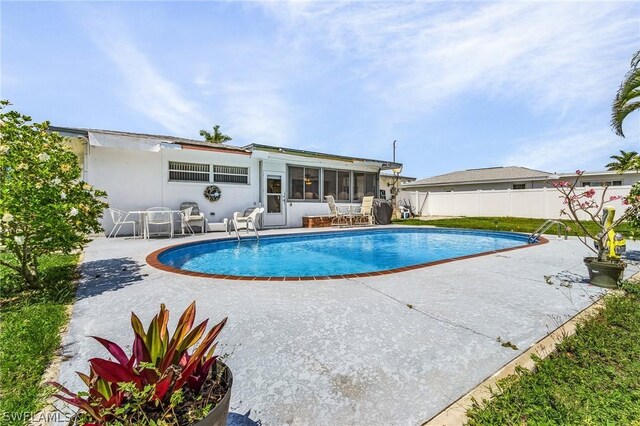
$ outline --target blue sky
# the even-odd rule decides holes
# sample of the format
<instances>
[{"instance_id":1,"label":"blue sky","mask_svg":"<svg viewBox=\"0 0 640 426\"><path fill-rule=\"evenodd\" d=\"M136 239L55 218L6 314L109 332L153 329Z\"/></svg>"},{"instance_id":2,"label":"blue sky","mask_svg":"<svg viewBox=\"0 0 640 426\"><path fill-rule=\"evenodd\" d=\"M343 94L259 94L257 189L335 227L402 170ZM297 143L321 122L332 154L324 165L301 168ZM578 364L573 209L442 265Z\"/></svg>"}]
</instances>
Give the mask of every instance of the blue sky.
<instances>
[{"instance_id":1,"label":"blue sky","mask_svg":"<svg viewBox=\"0 0 640 426\"><path fill-rule=\"evenodd\" d=\"M199 138L198 131L219 123L235 144L261 143L371 158L391 159L392 141L398 139L397 159L405 164L403 175L425 177L460 169L517 164L549 171L600 170L619 149L640 150L640 114L634 113L625 122L626 140L615 136L609 127L610 103L634 53L640 46L640 2L351 2L27 2L1 2L1 97L10 100L16 109L56 125L121 130Z\"/></svg>"}]
</instances>

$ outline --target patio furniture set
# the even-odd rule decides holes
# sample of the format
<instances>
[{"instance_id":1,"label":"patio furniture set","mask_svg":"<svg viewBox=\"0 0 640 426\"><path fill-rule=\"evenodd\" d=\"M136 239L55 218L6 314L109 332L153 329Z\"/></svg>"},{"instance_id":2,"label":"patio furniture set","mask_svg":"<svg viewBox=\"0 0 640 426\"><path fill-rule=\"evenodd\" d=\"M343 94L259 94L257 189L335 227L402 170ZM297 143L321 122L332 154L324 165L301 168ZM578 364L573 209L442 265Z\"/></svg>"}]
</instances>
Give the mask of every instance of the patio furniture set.
<instances>
[{"instance_id":1,"label":"patio furniture set","mask_svg":"<svg viewBox=\"0 0 640 426\"><path fill-rule=\"evenodd\" d=\"M260 216L265 208L256 208L248 209L244 212L235 212L231 221L225 217L222 222L207 222L204 213L200 212L197 202L183 202L178 210L165 207L154 207L144 210L126 211L114 208L109 209L114 226L106 238L116 237L123 227L131 225L134 238L138 236L147 239L153 236L167 236L172 238L179 226L181 234L195 234L194 226L202 233L218 231L231 232L231 226L237 231L241 229L254 230L258 225Z\"/></svg>"},{"instance_id":2,"label":"patio furniture set","mask_svg":"<svg viewBox=\"0 0 640 426\"><path fill-rule=\"evenodd\" d=\"M335 203L335 198L331 195L325 196L325 197L325 198L329 207L332 220L331 223L332 226L343 226L347 227L360 226L370 226L374 224L373 206L374 198L373 196L366 196L362 198L362 204L359 206L340 206Z\"/></svg>"}]
</instances>

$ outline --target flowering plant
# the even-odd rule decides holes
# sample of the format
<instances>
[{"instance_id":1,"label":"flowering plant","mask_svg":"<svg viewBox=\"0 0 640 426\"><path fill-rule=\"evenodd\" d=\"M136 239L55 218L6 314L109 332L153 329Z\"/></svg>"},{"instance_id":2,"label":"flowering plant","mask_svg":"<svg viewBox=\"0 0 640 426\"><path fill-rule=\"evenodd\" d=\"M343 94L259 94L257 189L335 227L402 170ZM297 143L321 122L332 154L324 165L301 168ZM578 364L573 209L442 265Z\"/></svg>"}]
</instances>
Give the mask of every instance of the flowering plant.
<instances>
[{"instance_id":1,"label":"flowering plant","mask_svg":"<svg viewBox=\"0 0 640 426\"><path fill-rule=\"evenodd\" d=\"M21 276L27 287L39 286L38 273L38 261L41 256L55 251L67 253L80 248L88 241L87 234L101 229L98 221L107 205L100 198L106 196L105 192L94 189L80 179L81 169L77 156L70 150L67 141L59 134L48 131L48 122L32 123L31 118L14 111L5 112L9 101L0 101L0 249L8 254L0 258L0 265L12 270Z\"/></svg>"},{"instance_id":2,"label":"flowering plant","mask_svg":"<svg viewBox=\"0 0 640 426\"><path fill-rule=\"evenodd\" d=\"M74 393L57 382L49 382L60 392L56 398L80 409L74 420L74 424L89 426L110 425L160 425L164 426L190 424L206 416L223 398L231 386L230 378L224 379L223 375L218 376L218 356L213 354L218 343L214 342L226 323L227 317L206 332L208 319L194 327L196 308L194 301L179 318L174 334L170 334L168 329L169 313L164 304L151 321L146 331L138 317L132 312L131 321L134 337L130 357L118 344L102 338L93 336L109 353L114 359L93 358L89 360L90 368L89 374L77 373L88 388L87 392Z\"/></svg>"},{"instance_id":3,"label":"flowering plant","mask_svg":"<svg viewBox=\"0 0 640 426\"><path fill-rule=\"evenodd\" d=\"M578 182L584 171L576 170L576 177L573 182L561 181L554 182L553 186L559 191L566 207L561 210L560 215L569 217L583 233L577 237L597 256L599 261L605 261L609 260L607 249L607 240L609 231L613 230L624 221L636 216L640 211L640 196L631 195L627 197L619 196L607 196L608 187L604 187L598 201L596 198L596 189L590 188L582 192L576 189ZM626 209L621 215L608 226L602 223L601 219L606 205L620 199L622 204ZM599 232L593 233L580 219L580 215L585 216L598 226ZM592 240L596 244L590 244L588 240Z\"/></svg>"}]
</instances>

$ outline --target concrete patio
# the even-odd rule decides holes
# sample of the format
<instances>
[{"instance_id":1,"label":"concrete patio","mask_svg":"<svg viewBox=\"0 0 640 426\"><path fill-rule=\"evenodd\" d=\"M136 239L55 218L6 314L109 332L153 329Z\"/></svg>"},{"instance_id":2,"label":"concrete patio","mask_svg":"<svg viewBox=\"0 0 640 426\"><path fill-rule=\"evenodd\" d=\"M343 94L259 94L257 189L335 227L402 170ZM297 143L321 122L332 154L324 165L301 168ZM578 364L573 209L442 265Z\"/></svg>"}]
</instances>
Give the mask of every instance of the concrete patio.
<instances>
[{"instance_id":1,"label":"concrete patio","mask_svg":"<svg viewBox=\"0 0 640 426\"><path fill-rule=\"evenodd\" d=\"M63 345L66 358L61 367L60 381L76 391L83 387L74 372L88 370L87 358L107 354L89 335L98 335L128 346L132 339L129 322L130 311L135 311L146 323L164 302L172 314L172 326L188 303L196 299L199 319L211 318L211 322L230 317L218 347L234 374L230 424L297 425L393 425L422 424L574 315L590 305L603 291L582 282L586 271L581 259L588 251L577 239L557 240L551 236L549 244L468 259L380 277L316 281L285 282L219 280L179 275L158 270L145 264L145 257L155 249L173 244L227 236L223 233L170 240L96 239L86 248L78 297ZM640 244L629 242L630 257L640 258ZM302 232L298 230L263 231L261 235ZM629 276L640 270L636 261L626 269ZM516 344L517 350L502 346L498 339Z\"/></svg>"}]
</instances>

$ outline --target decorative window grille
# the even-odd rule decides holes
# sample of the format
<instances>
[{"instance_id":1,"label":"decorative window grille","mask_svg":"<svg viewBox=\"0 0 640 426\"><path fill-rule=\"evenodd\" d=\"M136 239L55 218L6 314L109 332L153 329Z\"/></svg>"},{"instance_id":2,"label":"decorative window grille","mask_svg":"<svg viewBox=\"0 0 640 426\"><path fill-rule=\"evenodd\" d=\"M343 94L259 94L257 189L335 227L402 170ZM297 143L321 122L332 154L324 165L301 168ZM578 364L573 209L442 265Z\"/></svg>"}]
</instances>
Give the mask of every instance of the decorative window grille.
<instances>
[{"instance_id":1,"label":"decorative window grille","mask_svg":"<svg viewBox=\"0 0 640 426\"><path fill-rule=\"evenodd\" d=\"M190 163L177 162L169 161L169 180L172 181L206 182L210 181L210 164Z\"/></svg>"},{"instance_id":2,"label":"decorative window grille","mask_svg":"<svg viewBox=\"0 0 640 426\"><path fill-rule=\"evenodd\" d=\"M249 184L249 171L248 167L223 166L219 165L213 165L213 181L217 183L232 183Z\"/></svg>"}]
</instances>

